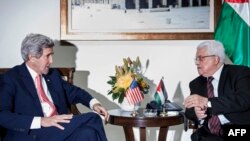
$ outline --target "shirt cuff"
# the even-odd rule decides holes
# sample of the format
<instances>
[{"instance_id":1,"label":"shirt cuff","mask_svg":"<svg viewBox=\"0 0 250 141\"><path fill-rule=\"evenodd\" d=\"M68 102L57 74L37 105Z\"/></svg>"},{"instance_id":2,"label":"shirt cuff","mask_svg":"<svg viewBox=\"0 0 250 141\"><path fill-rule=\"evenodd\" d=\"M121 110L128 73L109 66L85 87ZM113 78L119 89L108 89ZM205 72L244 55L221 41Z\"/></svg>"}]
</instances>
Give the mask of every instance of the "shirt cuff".
<instances>
[{"instance_id":1,"label":"shirt cuff","mask_svg":"<svg viewBox=\"0 0 250 141\"><path fill-rule=\"evenodd\" d=\"M97 99L93 98L90 102L89 105L92 110L93 110L93 106L96 104L101 104Z\"/></svg>"},{"instance_id":2,"label":"shirt cuff","mask_svg":"<svg viewBox=\"0 0 250 141\"><path fill-rule=\"evenodd\" d=\"M40 129L41 127L41 117L34 117L30 127L30 129Z\"/></svg>"},{"instance_id":3,"label":"shirt cuff","mask_svg":"<svg viewBox=\"0 0 250 141\"><path fill-rule=\"evenodd\" d=\"M212 101L208 101L207 105L209 109L210 108L212 107L211 102Z\"/></svg>"},{"instance_id":4,"label":"shirt cuff","mask_svg":"<svg viewBox=\"0 0 250 141\"><path fill-rule=\"evenodd\" d=\"M204 122L204 120L202 119L200 120L199 121L199 125L202 125Z\"/></svg>"}]
</instances>

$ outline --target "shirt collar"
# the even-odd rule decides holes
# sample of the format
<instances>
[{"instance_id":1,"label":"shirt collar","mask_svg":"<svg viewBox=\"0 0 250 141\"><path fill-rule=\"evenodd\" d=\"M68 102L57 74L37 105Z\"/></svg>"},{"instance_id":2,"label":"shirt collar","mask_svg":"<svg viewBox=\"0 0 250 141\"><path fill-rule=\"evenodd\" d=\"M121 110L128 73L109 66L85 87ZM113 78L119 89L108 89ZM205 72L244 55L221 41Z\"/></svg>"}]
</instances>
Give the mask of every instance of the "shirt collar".
<instances>
[{"instance_id":1,"label":"shirt collar","mask_svg":"<svg viewBox=\"0 0 250 141\"><path fill-rule=\"evenodd\" d=\"M26 66L28 70L31 75L33 80L35 81L37 74L35 71L26 64Z\"/></svg>"},{"instance_id":2,"label":"shirt collar","mask_svg":"<svg viewBox=\"0 0 250 141\"><path fill-rule=\"evenodd\" d=\"M214 79L218 81L219 81L220 76L222 71L223 66L224 68L224 63L223 65L221 65L219 69L213 74Z\"/></svg>"}]
</instances>

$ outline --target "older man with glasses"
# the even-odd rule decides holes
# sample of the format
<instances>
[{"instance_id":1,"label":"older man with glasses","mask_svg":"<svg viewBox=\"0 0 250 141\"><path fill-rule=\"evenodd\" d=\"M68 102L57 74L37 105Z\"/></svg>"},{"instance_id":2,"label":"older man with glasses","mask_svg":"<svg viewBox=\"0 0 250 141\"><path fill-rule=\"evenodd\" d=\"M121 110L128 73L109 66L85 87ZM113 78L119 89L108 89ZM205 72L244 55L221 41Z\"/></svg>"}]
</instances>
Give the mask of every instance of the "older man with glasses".
<instances>
[{"instance_id":1,"label":"older man with glasses","mask_svg":"<svg viewBox=\"0 0 250 141\"><path fill-rule=\"evenodd\" d=\"M199 75L198 77L191 81L189 85L190 89L190 96L187 97L184 102L184 106L186 107L185 113L187 118L194 121L202 126L194 132L191 136L192 141L223 141L223 125L230 124L242 125L243 124L250 124L250 70L248 67L237 65L233 65L225 64L225 56L223 44L218 41L213 40L202 42L197 48L195 62Z\"/></svg>"}]
</instances>

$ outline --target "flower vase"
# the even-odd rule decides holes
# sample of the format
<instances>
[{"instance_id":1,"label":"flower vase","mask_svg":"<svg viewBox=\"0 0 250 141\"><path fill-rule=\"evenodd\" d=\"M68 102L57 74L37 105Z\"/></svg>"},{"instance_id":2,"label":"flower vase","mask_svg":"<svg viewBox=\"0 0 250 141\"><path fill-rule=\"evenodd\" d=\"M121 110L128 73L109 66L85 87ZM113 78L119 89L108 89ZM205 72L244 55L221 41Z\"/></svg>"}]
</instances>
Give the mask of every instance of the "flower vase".
<instances>
[{"instance_id":1,"label":"flower vase","mask_svg":"<svg viewBox=\"0 0 250 141\"><path fill-rule=\"evenodd\" d=\"M138 110L140 106L140 102L134 105L129 104L128 100L127 100L125 97L123 101L120 105L120 108L124 111L129 111Z\"/></svg>"}]
</instances>

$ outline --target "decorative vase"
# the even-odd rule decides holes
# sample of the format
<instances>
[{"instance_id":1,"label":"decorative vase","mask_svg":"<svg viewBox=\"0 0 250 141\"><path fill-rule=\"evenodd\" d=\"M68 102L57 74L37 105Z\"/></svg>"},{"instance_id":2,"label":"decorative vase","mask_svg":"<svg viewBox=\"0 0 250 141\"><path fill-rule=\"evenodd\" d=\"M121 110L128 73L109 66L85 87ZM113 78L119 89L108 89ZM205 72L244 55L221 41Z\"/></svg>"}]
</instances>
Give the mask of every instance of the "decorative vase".
<instances>
[{"instance_id":1,"label":"decorative vase","mask_svg":"<svg viewBox=\"0 0 250 141\"><path fill-rule=\"evenodd\" d=\"M120 105L120 108L124 111L129 111L138 110L140 106L140 102L134 105L129 104L128 100L127 100L125 97L123 101Z\"/></svg>"}]
</instances>

